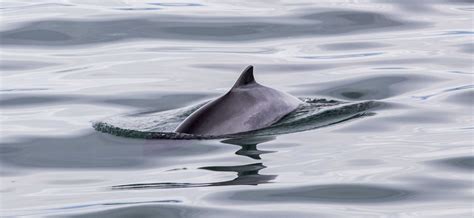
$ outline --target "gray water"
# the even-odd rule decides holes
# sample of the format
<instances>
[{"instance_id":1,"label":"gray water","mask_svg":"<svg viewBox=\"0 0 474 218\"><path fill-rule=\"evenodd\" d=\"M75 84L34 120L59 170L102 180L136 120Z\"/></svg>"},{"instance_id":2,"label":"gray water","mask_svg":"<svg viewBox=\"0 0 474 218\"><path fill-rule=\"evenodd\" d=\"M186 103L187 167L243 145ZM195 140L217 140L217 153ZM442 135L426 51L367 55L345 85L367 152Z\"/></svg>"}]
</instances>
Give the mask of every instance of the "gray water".
<instances>
[{"instance_id":1,"label":"gray water","mask_svg":"<svg viewBox=\"0 0 474 218\"><path fill-rule=\"evenodd\" d=\"M221 1L205 0L188 2L118 1L34 1L6 0L0 6L1 73L0 204L2 216L63 217L412 217L473 217L474 156L473 111L474 88L473 73L473 2L469 0L399 1ZM266 134L246 134L240 137L199 140L146 139L96 131L93 124L128 117L124 126L139 126L151 120L156 122L179 117L172 112L192 108L218 96L232 86L243 68L254 64L256 79L261 83L290 93L298 97L337 103L327 110L340 112L339 105L377 104L341 118L335 113L320 114L308 124L300 124Z\"/></svg>"}]
</instances>

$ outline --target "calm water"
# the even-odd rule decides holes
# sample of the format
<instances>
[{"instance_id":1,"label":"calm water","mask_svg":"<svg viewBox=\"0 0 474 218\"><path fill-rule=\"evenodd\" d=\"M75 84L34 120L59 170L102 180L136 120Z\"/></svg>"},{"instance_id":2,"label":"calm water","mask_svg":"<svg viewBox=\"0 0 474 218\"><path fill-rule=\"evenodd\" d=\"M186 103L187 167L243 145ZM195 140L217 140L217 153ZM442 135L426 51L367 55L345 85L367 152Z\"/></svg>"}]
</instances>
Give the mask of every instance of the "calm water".
<instances>
[{"instance_id":1,"label":"calm water","mask_svg":"<svg viewBox=\"0 0 474 218\"><path fill-rule=\"evenodd\" d=\"M474 160L473 107L474 92L473 69L473 0L399 1L278 1L219 1L207 0L187 2L119 1L30 1L9 0L1 2L1 86L0 90L1 132L0 144L1 216L168 217L432 217L473 217ZM243 68L250 64L254 65L257 80L263 84L285 91L302 98L324 99L345 104L376 103L377 107L364 109L362 116L325 123L321 120L311 123L317 127L259 135L228 139L196 140L177 140L128 138L95 131L92 122L134 114L145 114L152 120L161 121L155 115L168 110L193 107L218 96L231 87ZM128 119L127 125L140 124Z\"/></svg>"}]
</instances>

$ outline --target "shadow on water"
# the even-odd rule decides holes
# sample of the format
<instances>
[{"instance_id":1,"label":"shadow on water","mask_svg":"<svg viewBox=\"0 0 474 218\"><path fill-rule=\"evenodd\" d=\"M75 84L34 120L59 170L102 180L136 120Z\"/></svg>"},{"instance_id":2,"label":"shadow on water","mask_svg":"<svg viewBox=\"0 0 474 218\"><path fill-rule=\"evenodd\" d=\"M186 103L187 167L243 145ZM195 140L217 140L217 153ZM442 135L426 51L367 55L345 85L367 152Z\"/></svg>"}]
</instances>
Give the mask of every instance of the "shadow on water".
<instances>
[{"instance_id":1,"label":"shadow on water","mask_svg":"<svg viewBox=\"0 0 474 218\"><path fill-rule=\"evenodd\" d=\"M242 41L311 36L338 35L356 32L364 33L368 31L387 30L418 27L423 23L414 21L406 22L375 12L351 11L337 10L339 11L321 11L308 14L293 16L267 17L240 17L236 19L232 17L190 16L184 16L158 15L140 18L139 17L126 19L84 21L86 20L47 20L31 22L19 27L0 32L1 44L5 46L12 45L39 46L56 46L79 45L95 43L101 43L139 39L189 40L196 41Z\"/></svg>"},{"instance_id":2,"label":"shadow on water","mask_svg":"<svg viewBox=\"0 0 474 218\"><path fill-rule=\"evenodd\" d=\"M219 182L205 183L174 183L170 182L152 183L141 183L121 185L112 186L112 189L118 190L129 189L157 189L180 188L206 187L215 186L244 185L256 185L268 183L275 179L277 175L263 175L259 174L259 171L267 167L261 163L257 163L253 164L232 166L214 166L200 167L199 169L207 170L217 172L230 172L237 173L237 177L231 180ZM236 145L242 147L234 154L244 156L254 159L259 160L261 159L260 155L271 152L273 151L262 151L257 149L257 145L263 143L271 141L275 139L275 137L256 137L252 138L246 138L223 140L222 143Z\"/></svg>"}]
</instances>

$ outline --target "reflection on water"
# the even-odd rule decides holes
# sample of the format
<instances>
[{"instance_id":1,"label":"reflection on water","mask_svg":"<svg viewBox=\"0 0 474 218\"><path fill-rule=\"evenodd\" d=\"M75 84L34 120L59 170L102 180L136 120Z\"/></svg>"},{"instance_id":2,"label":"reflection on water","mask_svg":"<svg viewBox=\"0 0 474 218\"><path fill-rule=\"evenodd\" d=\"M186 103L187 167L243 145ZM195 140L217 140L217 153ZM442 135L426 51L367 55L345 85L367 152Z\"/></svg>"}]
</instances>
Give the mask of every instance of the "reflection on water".
<instances>
[{"instance_id":1,"label":"reflection on water","mask_svg":"<svg viewBox=\"0 0 474 218\"><path fill-rule=\"evenodd\" d=\"M277 1L192 1L87 1L67 0L56 3L45 1L8 0L2 2L0 33L0 123L0 216L67 217L304 217L472 217L473 187L473 79L472 0L394 1ZM253 64L258 70L256 76L261 83L306 99L315 107L303 107L272 128L237 136L202 140L191 137L186 140L143 139L143 132L161 132L171 129L195 107L222 94L232 86L242 67ZM113 121L116 126L140 132L133 138L116 136L95 131L90 125L95 121Z\"/></svg>"},{"instance_id":2,"label":"reflection on water","mask_svg":"<svg viewBox=\"0 0 474 218\"><path fill-rule=\"evenodd\" d=\"M217 166L203 167L199 168L201 169L220 172L237 172L237 178L231 180L219 182L205 183L174 183L170 182L156 183L143 183L135 184L117 185L112 187L112 189L155 189L178 188L207 187L212 186L218 186L241 185L257 185L267 183L276 178L276 175L260 175L259 172L262 169L267 168L259 162L255 164L236 166Z\"/></svg>"},{"instance_id":3,"label":"reflection on water","mask_svg":"<svg viewBox=\"0 0 474 218\"><path fill-rule=\"evenodd\" d=\"M273 140L275 140L275 137L269 136L265 137L261 137L241 138L229 139L221 141L223 143L235 145L242 147L235 154L248 157L256 160L260 160L262 154L271 153L276 151L269 151L261 150L257 149L257 145L266 142Z\"/></svg>"},{"instance_id":4,"label":"reflection on water","mask_svg":"<svg viewBox=\"0 0 474 218\"><path fill-rule=\"evenodd\" d=\"M267 167L261 163L254 163L256 164L251 164L235 166L210 166L202 167L198 168L201 169L218 172L233 172L237 173L237 177L235 179L221 182L203 183L173 183L169 182L159 183L152 183L130 184L113 186L112 189L147 189L184 188L216 186L241 185L257 185L267 183L276 178L276 175L263 175L259 174L259 171ZM260 154L272 152L270 151L261 151L256 148L258 144L270 141L276 139L273 137L259 137L255 138L244 138L224 140L223 143L231 144L241 146L241 149L236 152L235 154L249 157L257 160L261 160Z\"/></svg>"}]
</instances>

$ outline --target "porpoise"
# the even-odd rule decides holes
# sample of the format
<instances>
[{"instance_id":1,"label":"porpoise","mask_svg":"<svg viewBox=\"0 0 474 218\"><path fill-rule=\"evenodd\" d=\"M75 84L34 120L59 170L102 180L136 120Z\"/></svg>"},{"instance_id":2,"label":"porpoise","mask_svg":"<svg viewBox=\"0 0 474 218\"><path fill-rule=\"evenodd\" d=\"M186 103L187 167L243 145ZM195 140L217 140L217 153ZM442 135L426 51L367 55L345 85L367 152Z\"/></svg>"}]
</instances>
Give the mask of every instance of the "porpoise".
<instances>
[{"instance_id":1,"label":"porpoise","mask_svg":"<svg viewBox=\"0 0 474 218\"><path fill-rule=\"evenodd\" d=\"M298 108L303 102L297 98L291 95L260 84L255 81L253 73L253 66L248 66L242 73L231 89L226 93L220 97L207 103L187 117L175 130L174 132L198 135L220 136L251 131L267 127L277 122L285 116Z\"/></svg>"}]
</instances>

